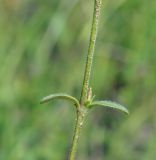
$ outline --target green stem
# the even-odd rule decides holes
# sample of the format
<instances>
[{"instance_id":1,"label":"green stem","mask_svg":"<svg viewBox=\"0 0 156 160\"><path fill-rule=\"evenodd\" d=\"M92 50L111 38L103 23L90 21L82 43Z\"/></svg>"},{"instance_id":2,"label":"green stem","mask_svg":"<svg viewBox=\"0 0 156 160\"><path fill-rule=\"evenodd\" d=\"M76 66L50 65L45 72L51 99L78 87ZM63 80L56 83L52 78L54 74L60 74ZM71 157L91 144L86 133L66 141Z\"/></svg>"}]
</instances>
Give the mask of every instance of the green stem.
<instances>
[{"instance_id":1,"label":"green stem","mask_svg":"<svg viewBox=\"0 0 156 160\"><path fill-rule=\"evenodd\" d=\"M77 151L78 143L79 139L83 124L85 118L87 113L87 109L85 108L84 107L82 111L82 107L81 110L77 111L77 117L75 129L74 134L72 145L71 152L70 150L69 160L75 160L76 153Z\"/></svg>"},{"instance_id":2,"label":"green stem","mask_svg":"<svg viewBox=\"0 0 156 160\"><path fill-rule=\"evenodd\" d=\"M88 111L88 110L84 105L84 104L87 100L88 95L89 83L91 71L92 64L94 52L96 39L98 29L98 25L100 12L101 4L102 0L95 0L94 4L94 8L93 19L91 31L90 37L90 41L89 45L87 58L85 70L84 77L83 85L81 95L80 102L81 106L78 108L77 113L77 118L75 130L73 140L71 149L69 157L69 160L75 160L76 153L77 151L78 143L80 135L81 130L83 125L84 120Z\"/></svg>"},{"instance_id":3,"label":"green stem","mask_svg":"<svg viewBox=\"0 0 156 160\"><path fill-rule=\"evenodd\" d=\"M86 64L84 76L83 86L82 89L80 102L82 105L86 102L87 98L88 91L89 85L90 76L91 72L92 65L94 53L95 45L97 35L98 27L99 18L101 6L102 0L95 0L94 8L93 19L91 31L90 40L88 51L87 59Z\"/></svg>"}]
</instances>

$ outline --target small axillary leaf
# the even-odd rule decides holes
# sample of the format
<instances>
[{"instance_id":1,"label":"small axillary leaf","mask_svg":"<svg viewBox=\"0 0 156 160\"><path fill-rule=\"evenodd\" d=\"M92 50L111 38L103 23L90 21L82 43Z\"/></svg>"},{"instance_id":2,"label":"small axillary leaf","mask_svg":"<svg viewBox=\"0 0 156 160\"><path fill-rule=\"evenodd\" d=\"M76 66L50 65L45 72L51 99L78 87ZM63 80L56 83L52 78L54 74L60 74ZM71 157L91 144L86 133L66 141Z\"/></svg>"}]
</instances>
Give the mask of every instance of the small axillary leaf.
<instances>
[{"instance_id":1,"label":"small axillary leaf","mask_svg":"<svg viewBox=\"0 0 156 160\"><path fill-rule=\"evenodd\" d=\"M93 88L89 87L87 97L87 101L91 101L92 97L92 89Z\"/></svg>"},{"instance_id":2,"label":"small axillary leaf","mask_svg":"<svg viewBox=\"0 0 156 160\"><path fill-rule=\"evenodd\" d=\"M93 99L92 94L92 88L90 86L87 93L87 99L85 103L83 104L87 107L91 104Z\"/></svg>"}]
</instances>

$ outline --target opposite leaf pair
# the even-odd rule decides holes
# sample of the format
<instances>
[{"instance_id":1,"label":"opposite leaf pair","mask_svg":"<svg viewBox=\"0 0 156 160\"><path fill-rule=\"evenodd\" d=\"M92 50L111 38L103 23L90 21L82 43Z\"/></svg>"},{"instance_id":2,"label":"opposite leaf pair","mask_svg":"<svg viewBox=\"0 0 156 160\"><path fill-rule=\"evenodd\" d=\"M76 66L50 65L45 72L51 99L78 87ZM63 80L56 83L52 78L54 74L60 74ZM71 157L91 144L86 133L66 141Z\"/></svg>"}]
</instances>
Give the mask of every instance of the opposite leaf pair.
<instances>
[{"instance_id":1,"label":"opposite leaf pair","mask_svg":"<svg viewBox=\"0 0 156 160\"><path fill-rule=\"evenodd\" d=\"M127 114L129 114L128 110L123 106L117 103L110 101L105 100L103 101L91 101L93 100L89 101L89 103L86 103L85 107L87 108L91 108L95 106L99 106L106 107L118 110L123 112ZM52 94L43 98L40 103L42 104L43 103L49 102L50 100L57 99L63 99L73 102L74 105L78 108L80 107L80 103L79 102L76 98L71 96L67 94L61 93L57 93L59 94Z\"/></svg>"}]
</instances>

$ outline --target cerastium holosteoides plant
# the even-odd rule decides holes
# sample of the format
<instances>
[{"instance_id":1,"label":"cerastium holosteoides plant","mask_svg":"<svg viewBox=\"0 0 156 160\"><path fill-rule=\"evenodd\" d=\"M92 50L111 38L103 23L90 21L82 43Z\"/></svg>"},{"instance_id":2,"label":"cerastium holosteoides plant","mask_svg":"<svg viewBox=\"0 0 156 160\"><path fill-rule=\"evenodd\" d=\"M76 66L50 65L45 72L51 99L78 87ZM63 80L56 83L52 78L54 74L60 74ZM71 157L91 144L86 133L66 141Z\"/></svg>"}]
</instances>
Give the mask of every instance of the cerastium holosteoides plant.
<instances>
[{"instance_id":1,"label":"cerastium holosteoides plant","mask_svg":"<svg viewBox=\"0 0 156 160\"><path fill-rule=\"evenodd\" d=\"M91 31L90 40L88 51L84 76L83 86L82 89L81 96L80 100L67 94L61 93L53 94L46 97L41 100L41 103L44 103L54 99L65 99L72 102L75 106L76 108L77 118L76 123L73 140L70 153L69 156L69 160L73 160L75 159L78 143L79 138L82 127L87 114L90 109L95 106L99 106L106 107L119 110L124 112L128 114L128 110L123 106L114 102L110 101L105 101L107 100L101 101L94 101L93 99L91 87L89 85L90 76L93 58L95 45L98 27L99 18L100 14L100 11L102 0L95 0L93 18Z\"/></svg>"}]
</instances>

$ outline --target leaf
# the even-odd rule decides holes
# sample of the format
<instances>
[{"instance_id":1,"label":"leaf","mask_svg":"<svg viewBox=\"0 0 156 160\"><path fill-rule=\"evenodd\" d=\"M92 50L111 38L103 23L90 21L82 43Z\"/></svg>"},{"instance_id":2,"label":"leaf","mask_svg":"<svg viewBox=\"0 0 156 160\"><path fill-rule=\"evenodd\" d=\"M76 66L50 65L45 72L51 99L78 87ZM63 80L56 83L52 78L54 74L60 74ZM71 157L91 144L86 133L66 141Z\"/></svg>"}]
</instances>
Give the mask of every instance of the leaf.
<instances>
[{"instance_id":1,"label":"leaf","mask_svg":"<svg viewBox=\"0 0 156 160\"><path fill-rule=\"evenodd\" d=\"M67 94L61 93L57 93L59 94L52 94L43 98L40 102L40 104L42 104L51 101L49 100L58 99L64 99L70 101L72 101L78 108L79 104L79 103L77 99Z\"/></svg>"},{"instance_id":2,"label":"leaf","mask_svg":"<svg viewBox=\"0 0 156 160\"><path fill-rule=\"evenodd\" d=\"M129 113L128 109L121 105L115 102L104 100L106 101L96 101L92 102L89 106L88 104L88 107L98 106L109 107L110 108L119 110L127 114L129 114Z\"/></svg>"}]
</instances>

